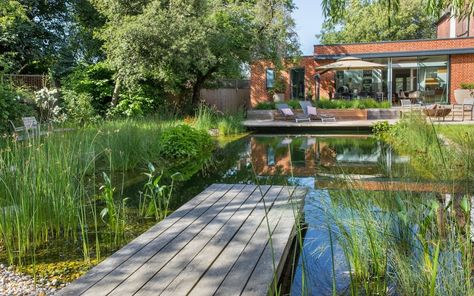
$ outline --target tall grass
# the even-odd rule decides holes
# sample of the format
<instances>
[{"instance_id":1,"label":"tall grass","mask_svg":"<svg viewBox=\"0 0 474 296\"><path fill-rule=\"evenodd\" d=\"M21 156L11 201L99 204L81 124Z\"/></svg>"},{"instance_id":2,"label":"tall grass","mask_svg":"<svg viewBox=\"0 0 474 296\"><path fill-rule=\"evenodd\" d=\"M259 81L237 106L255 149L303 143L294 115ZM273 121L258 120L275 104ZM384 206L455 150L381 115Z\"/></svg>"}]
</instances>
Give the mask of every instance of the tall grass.
<instances>
[{"instance_id":1,"label":"tall grass","mask_svg":"<svg viewBox=\"0 0 474 296\"><path fill-rule=\"evenodd\" d=\"M403 191L393 192L388 190L381 192L356 190L354 189L331 191L331 201L321 205L327 215L328 229L332 234L331 243L338 244L343 249L350 278L350 295L473 295L472 280L472 252L471 221L472 199L474 192L471 175L472 152L473 146L467 135L461 146L442 143L437 128L418 117L412 117L402 121L394 127L385 129L379 137L386 140L400 153L410 156L413 169L422 179L452 184L450 192L415 193Z\"/></svg>"},{"instance_id":2,"label":"tall grass","mask_svg":"<svg viewBox=\"0 0 474 296\"><path fill-rule=\"evenodd\" d=\"M158 119L144 119L106 122L69 132L55 133L39 137L31 137L23 141L5 140L0 147L0 243L3 247L10 264L22 265L34 258L36 248L53 240L71 241L81 246L86 261L90 261L90 252L95 250L95 257L99 257L102 237L99 233L108 232L111 239L108 245L113 248L123 243L123 234L126 223L126 205L127 199L123 196L124 176L127 171L137 171L144 170L149 162L159 163L161 168L166 170L166 165L161 158L162 152L160 142L163 130L179 123L175 121L162 121ZM168 211L166 207L155 211Z\"/></svg>"},{"instance_id":3,"label":"tall grass","mask_svg":"<svg viewBox=\"0 0 474 296\"><path fill-rule=\"evenodd\" d=\"M225 114L215 109L202 104L198 108L195 115L195 119L193 125L195 128L207 131L213 129L218 129L220 135L224 136L237 134L242 133L246 130L245 129L242 123L244 119L244 115L243 111L239 111L233 114Z\"/></svg>"}]
</instances>

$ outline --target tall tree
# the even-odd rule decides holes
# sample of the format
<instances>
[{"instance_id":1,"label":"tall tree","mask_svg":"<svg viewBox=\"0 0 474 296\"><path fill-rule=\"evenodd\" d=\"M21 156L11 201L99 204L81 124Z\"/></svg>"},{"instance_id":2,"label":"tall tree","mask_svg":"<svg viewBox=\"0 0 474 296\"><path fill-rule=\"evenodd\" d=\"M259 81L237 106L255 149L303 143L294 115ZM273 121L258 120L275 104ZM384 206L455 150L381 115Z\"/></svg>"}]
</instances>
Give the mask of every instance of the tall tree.
<instances>
[{"instance_id":1,"label":"tall tree","mask_svg":"<svg viewBox=\"0 0 474 296\"><path fill-rule=\"evenodd\" d=\"M371 1L363 0L322 0L322 6L325 17L333 21L341 21L344 17L346 8L350 2L356 1L360 3L377 3L383 5L389 13L389 19L400 10L401 0L375 0ZM428 13L435 17L439 17L444 12L448 10L452 11L455 16L461 18L474 15L474 1L470 0L425 0L424 3L423 12Z\"/></svg>"},{"instance_id":2,"label":"tall tree","mask_svg":"<svg viewBox=\"0 0 474 296\"><path fill-rule=\"evenodd\" d=\"M364 42L388 41L433 38L437 32L434 25L436 18L426 12L422 0L400 0L400 9L396 12L390 12L386 9L385 5L379 2L374 3L354 1L348 3L345 11L339 22L327 18L324 23L320 38L322 44L341 43Z\"/></svg>"},{"instance_id":3,"label":"tall tree","mask_svg":"<svg viewBox=\"0 0 474 296\"><path fill-rule=\"evenodd\" d=\"M93 6L86 0L50 0L46 1L30 0L1 0L0 5L0 58L6 71L17 73L43 73L51 71L59 75L63 72L72 67L78 62L84 60L94 60L101 56L100 48L101 44L99 40L93 38L92 30L96 27L102 25L100 16Z\"/></svg>"},{"instance_id":4,"label":"tall tree","mask_svg":"<svg viewBox=\"0 0 474 296\"><path fill-rule=\"evenodd\" d=\"M257 57L279 57L297 52L296 36L292 29L294 25L290 15L293 6L290 0L253 0L247 1L225 0L135 0L126 2L114 0L94 0L95 5L107 18L107 23L101 35L104 41L108 60L116 71L116 91L122 82L130 84L147 77L160 81L167 92L176 95L189 93L193 104L198 103L200 90L205 82L213 77L237 71L241 65Z\"/></svg>"}]
</instances>

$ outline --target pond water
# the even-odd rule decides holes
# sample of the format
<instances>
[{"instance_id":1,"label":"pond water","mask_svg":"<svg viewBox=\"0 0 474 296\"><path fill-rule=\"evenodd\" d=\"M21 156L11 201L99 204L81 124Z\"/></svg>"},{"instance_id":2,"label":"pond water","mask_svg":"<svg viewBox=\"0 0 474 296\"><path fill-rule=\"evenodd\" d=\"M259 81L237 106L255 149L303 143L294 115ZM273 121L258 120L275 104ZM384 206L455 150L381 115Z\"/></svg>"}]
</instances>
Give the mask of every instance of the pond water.
<instances>
[{"instance_id":1,"label":"pond water","mask_svg":"<svg viewBox=\"0 0 474 296\"><path fill-rule=\"evenodd\" d=\"M324 225L321 205L329 200L329 190L344 190L344 183L340 183L342 177L351 179L351 186L357 186L363 190L386 190L400 185L393 184L393 180L399 180L403 177L412 175L408 165L409 159L394 153L390 148L368 135L325 135L307 134L305 135L252 135L230 143L216 151L213 161L206 170L196 175L186 182L177 187L181 199L176 201L177 206L201 191L210 184L218 182L227 183L243 183L278 184L282 185L295 184L306 186L309 190L304 209L305 218L308 228L305 234L303 251L301 253L291 289L292 295L332 295L332 258L330 253L328 232ZM349 284L349 278L342 251L336 247L334 260L338 291L346 291ZM305 263L305 284L302 286L302 257Z\"/></svg>"}]
</instances>

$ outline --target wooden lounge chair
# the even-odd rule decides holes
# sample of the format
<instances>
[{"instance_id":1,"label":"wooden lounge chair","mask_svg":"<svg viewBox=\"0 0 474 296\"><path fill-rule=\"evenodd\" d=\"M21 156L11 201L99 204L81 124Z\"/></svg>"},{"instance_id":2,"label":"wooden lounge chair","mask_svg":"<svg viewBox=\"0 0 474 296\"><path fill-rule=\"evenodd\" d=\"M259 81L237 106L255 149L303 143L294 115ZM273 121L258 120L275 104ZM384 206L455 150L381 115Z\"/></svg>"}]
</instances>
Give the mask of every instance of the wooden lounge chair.
<instances>
[{"instance_id":1,"label":"wooden lounge chair","mask_svg":"<svg viewBox=\"0 0 474 296\"><path fill-rule=\"evenodd\" d=\"M293 120L296 122L306 121L310 122L311 121L309 116L305 115L298 115L293 112L290 107L286 104L280 103L282 104L276 104L276 106L279 112L283 117L284 120Z\"/></svg>"},{"instance_id":2,"label":"wooden lounge chair","mask_svg":"<svg viewBox=\"0 0 474 296\"><path fill-rule=\"evenodd\" d=\"M317 111L316 107L315 107L308 101L299 101L299 103L305 115L309 117L311 119L317 120L321 120L322 122L327 121L336 121L336 119L334 115L325 113L321 113Z\"/></svg>"}]
</instances>

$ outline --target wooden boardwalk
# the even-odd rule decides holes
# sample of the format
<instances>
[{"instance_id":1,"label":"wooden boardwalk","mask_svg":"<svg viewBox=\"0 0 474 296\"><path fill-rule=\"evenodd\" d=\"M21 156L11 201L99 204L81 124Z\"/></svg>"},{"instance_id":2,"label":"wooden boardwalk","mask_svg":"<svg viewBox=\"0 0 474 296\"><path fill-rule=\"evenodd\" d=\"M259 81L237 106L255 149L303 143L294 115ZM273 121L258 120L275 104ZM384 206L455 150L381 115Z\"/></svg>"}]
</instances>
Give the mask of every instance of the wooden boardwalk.
<instances>
[{"instance_id":1,"label":"wooden boardwalk","mask_svg":"<svg viewBox=\"0 0 474 296\"><path fill-rule=\"evenodd\" d=\"M60 291L58 295L250 295L265 295L272 290L274 279L279 280L295 231L296 213L301 207L306 190L300 187L213 184L169 216L92 269L86 274Z\"/></svg>"}]
</instances>

